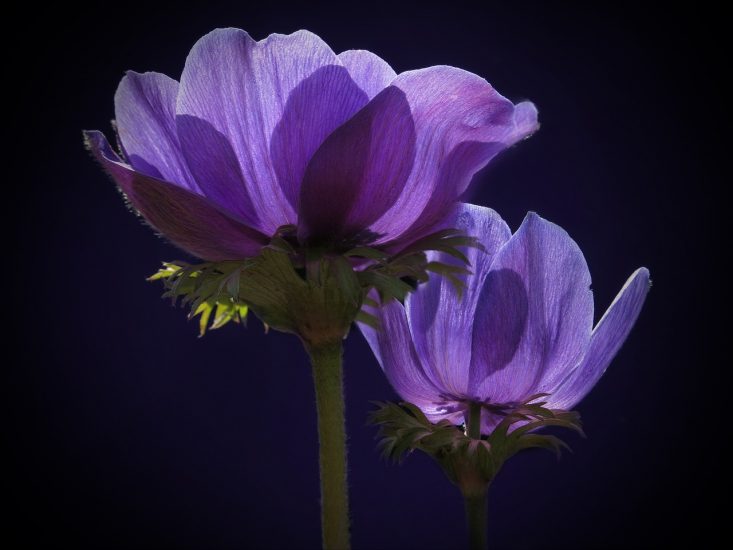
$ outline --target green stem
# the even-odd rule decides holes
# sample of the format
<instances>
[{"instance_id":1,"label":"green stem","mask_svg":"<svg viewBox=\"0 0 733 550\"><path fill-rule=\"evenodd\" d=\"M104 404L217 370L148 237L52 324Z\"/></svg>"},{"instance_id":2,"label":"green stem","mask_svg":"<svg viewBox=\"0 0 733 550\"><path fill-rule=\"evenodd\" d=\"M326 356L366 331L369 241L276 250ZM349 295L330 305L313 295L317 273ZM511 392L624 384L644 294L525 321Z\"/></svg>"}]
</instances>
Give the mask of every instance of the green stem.
<instances>
[{"instance_id":1,"label":"green stem","mask_svg":"<svg viewBox=\"0 0 733 550\"><path fill-rule=\"evenodd\" d=\"M317 346L307 346L312 365L316 394L320 451L320 465L322 508L322 531L323 549L328 550L348 550L350 546L347 485L346 446L342 373L342 342Z\"/></svg>"},{"instance_id":2,"label":"green stem","mask_svg":"<svg viewBox=\"0 0 733 550\"><path fill-rule=\"evenodd\" d=\"M488 546L487 535L487 491L485 490L476 494L464 494L464 501L469 533L469 548L472 550L486 550Z\"/></svg>"},{"instance_id":3,"label":"green stem","mask_svg":"<svg viewBox=\"0 0 733 550\"><path fill-rule=\"evenodd\" d=\"M471 402L469 406L469 415L467 425L467 436L472 439L481 439L481 416L482 408L480 403Z\"/></svg>"},{"instance_id":4,"label":"green stem","mask_svg":"<svg viewBox=\"0 0 733 550\"><path fill-rule=\"evenodd\" d=\"M469 549L474 550L486 550L487 546L487 485L482 479L474 480L469 475L462 487L469 533ZM481 420L482 408L481 404L472 402L469 406L466 430L467 436L472 439L481 439Z\"/></svg>"}]
</instances>

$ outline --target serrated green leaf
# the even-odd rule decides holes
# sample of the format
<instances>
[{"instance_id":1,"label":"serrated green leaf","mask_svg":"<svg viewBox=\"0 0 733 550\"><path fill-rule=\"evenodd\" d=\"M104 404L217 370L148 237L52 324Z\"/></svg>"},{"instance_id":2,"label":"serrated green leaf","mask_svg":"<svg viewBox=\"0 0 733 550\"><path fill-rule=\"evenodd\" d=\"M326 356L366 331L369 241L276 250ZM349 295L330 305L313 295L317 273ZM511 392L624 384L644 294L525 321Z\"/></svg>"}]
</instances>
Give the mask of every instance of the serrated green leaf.
<instances>
[{"instance_id":1,"label":"serrated green leaf","mask_svg":"<svg viewBox=\"0 0 733 550\"><path fill-rule=\"evenodd\" d=\"M411 286L400 279L377 271L365 271L357 273L357 277L362 287L375 289L378 293L380 297L380 301L384 304L394 299L401 301L405 298L407 294L413 290Z\"/></svg>"},{"instance_id":2,"label":"serrated green leaf","mask_svg":"<svg viewBox=\"0 0 733 550\"><path fill-rule=\"evenodd\" d=\"M199 324L199 333L201 337L205 334L210 316L213 310L213 304L209 302L202 302L193 312L192 317L195 317L196 315L200 315Z\"/></svg>"},{"instance_id":3,"label":"serrated green leaf","mask_svg":"<svg viewBox=\"0 0 733 550\"><path fill-rule=\"evenodd\" d=\"M579 415L571 411L551 411L532 401L545 396L537 395L518 406L525 414L505 406L493 405L491 409L499 414L506 409L506 415L489 435L478 439L471 439L462 430L445 420L432 424L417 406L407 403L376 403L378 408L370 415L370 422L378 426L379 447L388 459L400 461L413 450L420 450L433 457L443 468L450 480L457 484L469 483L466 487L475 487L476 480L482 480L486 483L490 482L507 459L520 451L531 448L542 448L558 453L569 447L556 436L536 433L537 429L548 426L567 427L579 430ZM526 420L526 424L510 431L512 425Z\"/></svg>"}]
</instances>

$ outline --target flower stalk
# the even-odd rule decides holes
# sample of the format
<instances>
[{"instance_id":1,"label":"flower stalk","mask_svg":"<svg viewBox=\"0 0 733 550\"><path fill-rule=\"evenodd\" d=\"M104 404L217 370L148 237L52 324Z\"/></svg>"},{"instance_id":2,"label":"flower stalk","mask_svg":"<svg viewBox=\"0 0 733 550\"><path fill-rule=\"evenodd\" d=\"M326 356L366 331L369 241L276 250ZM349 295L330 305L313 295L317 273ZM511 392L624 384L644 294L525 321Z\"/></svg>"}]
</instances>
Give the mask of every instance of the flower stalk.
<instances>
[{"instance_id":1,"label":"flower stalk","mask_svg":"<svg viewBox=\"0 0 733 550\"><path fill-rule=\"evenodd\" d=\"M477 494L468 494L464 493L464 502L469 534L469 550L484 550L488 547L487 534L487 487Z\"/></svg>"},{"instance_id":2,"label":"flower stalk","mask_svg":"<svg viewBox=\"0 0 733 550\"><path fill-rule=\"evenodd\" d=\"M487 546L487 499L488 485L475 469L469 467L468 475L459 476L459 484L461 492L464 498L464 502L469 536L469 550L485 550ZM470 439L481 440L481 419L482 407L480 403L471 402L467 411L466 434Z\"/></svg>"},{"instance_id":3,"label":"flower stalk","mask_svg":"<svg viewBox=\"0 0 733 550\"><path fill-rule=\"evenodd\" d=\"M347 489L346 437L345 431L342 362L342 346L340 342L314 346L306 345L311 360L316 394L319 442L319 456L321 487L321 513L323 545L324 550L343 550L349 548L349 511Z\"/></svg>"}]
</instances>

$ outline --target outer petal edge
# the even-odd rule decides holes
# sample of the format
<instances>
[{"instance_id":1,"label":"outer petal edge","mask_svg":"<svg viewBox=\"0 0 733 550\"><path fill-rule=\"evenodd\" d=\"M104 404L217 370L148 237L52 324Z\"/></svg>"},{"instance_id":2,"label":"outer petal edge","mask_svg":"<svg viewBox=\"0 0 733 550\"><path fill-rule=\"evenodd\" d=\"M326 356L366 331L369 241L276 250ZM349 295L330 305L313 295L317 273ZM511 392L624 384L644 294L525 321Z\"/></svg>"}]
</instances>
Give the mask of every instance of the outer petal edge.
<instances>
[{"instance_id":1,"label":"outer petal edge","mask_svg":"<svg viewBox=\"0 0 733 550\"><path fill-rule=\"evenodd\" d=\"M97 131L84 131L86 146L117 184L135 209L145 218L148 223L179 247L195 256L212 261L235 260L256 255L268 239L263 234L247 226L205 198L167 182L137 172L121 161L111 148L103 134Z\"/></svg>"}]
</instances>

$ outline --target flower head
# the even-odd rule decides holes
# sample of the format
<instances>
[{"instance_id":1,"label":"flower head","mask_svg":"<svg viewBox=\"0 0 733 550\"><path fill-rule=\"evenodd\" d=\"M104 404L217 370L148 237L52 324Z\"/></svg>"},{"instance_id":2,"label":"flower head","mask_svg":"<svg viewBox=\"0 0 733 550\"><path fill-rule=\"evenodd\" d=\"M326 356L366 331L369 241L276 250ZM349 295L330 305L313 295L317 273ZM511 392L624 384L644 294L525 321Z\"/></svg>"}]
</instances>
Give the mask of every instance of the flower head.
<instances>
[{"instance_id":1,"label":"flower head","mask_svg":"<svg viewBox=\"0 0 733 550\"><path fill-rule=\"evenodd\" d=\"M487 251L469 250L474 273L468 278L463 298L443 278L434 278L406 298L404 306L396 301L376 312L383 330L360 326L389 380L402 398L418 406L433 423L445 419L461 424L471 404L481 404L481 433L488 435L506 414L538 394L550 394L542 399L548 409L568 410L581 400L598 381L627 336L639 314L649 287L649 271L643 267L634 272L594 328L590 273L581 250L563 229L530 212L514 235L494 210L472 205L460 205L455 226L479 238Z\"/></svg>"},{"instance_id":2,"label":"flower head","mask_svg":"<svg viewBox=\"0 0 733 550\"><path fill-rule=\"evenodd\" d=\"M360 243L398 249L434 230L443 220L474 174L499 152L537 129L536 109L530 102L513 105L480 77L457 68L437 66L396 75L386 62L366 50L352 50L336 55L318 36L304 30L288 35L274 34L258 43L240 29L218 29L201 38L189 53L180 82L159 73L126 73L115 95L116 124L121 153L117 154L98 130L84 133L91 150L140 214L169 240L197 257L213 261L253 257L280 227L295 224L300 244L336 249Z\"/></svg>"}]
</instances>

